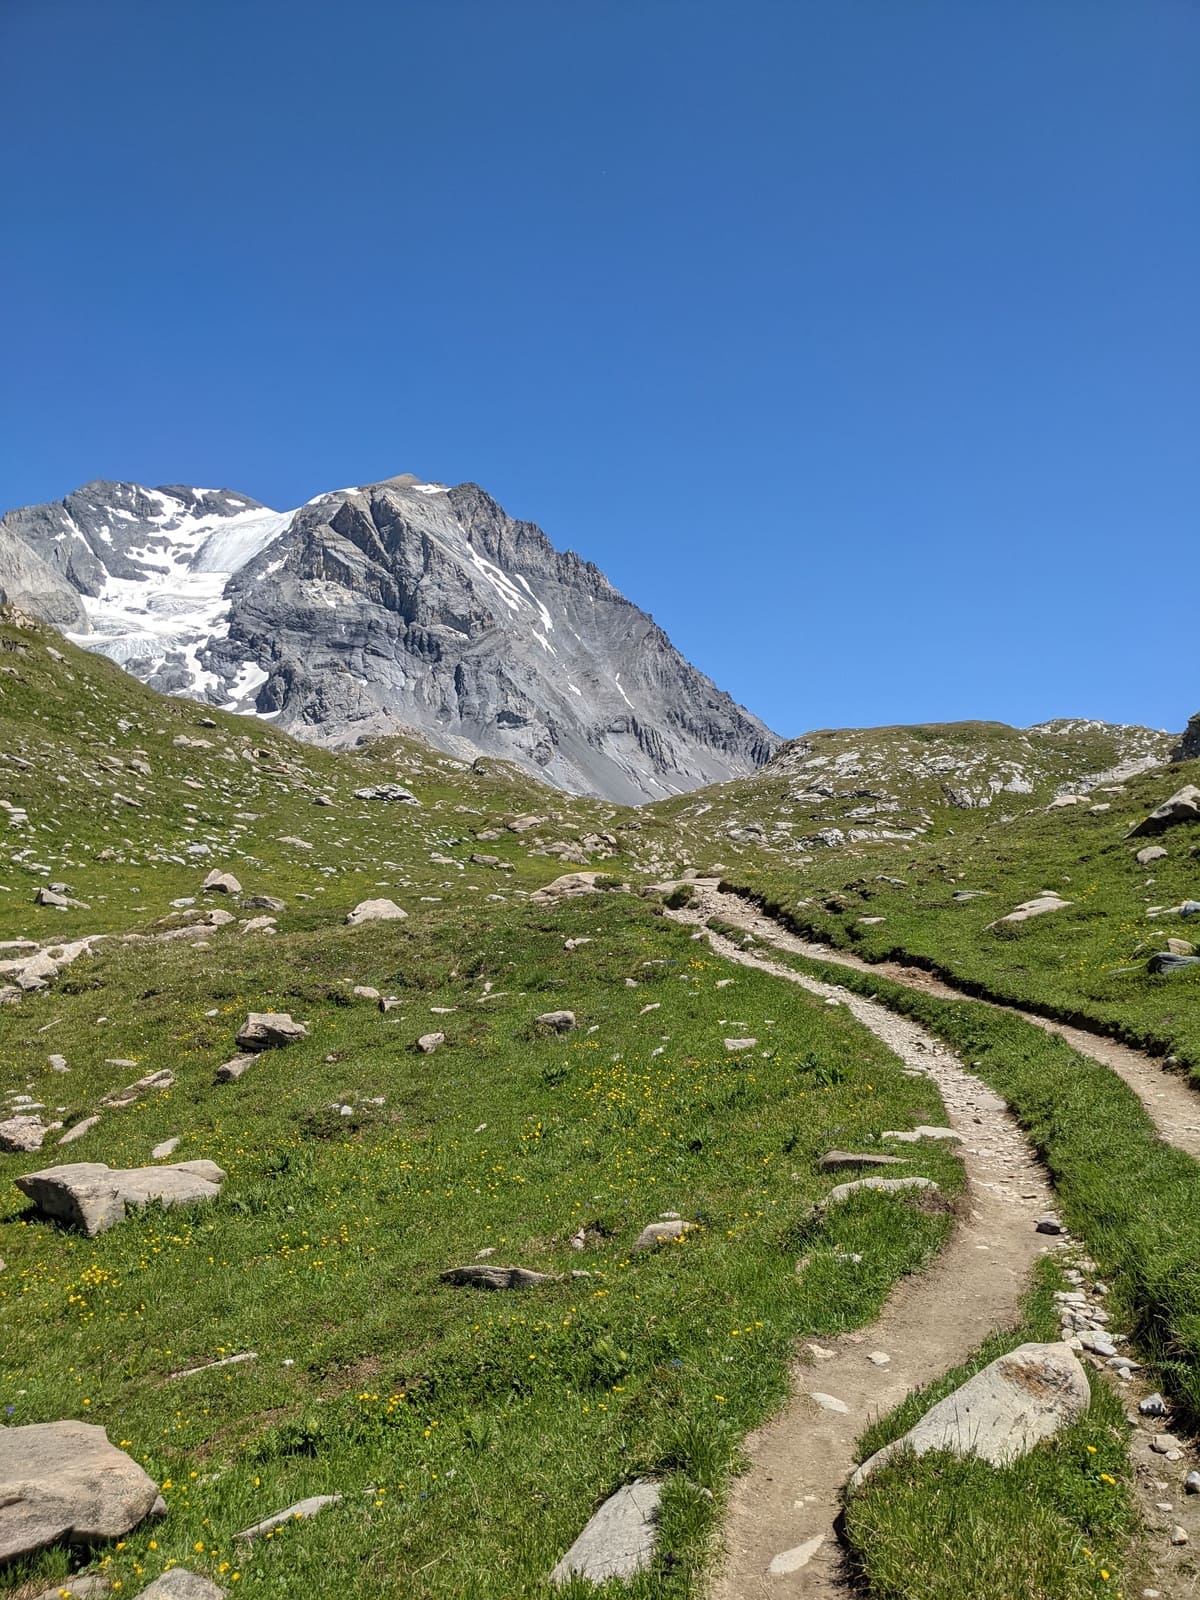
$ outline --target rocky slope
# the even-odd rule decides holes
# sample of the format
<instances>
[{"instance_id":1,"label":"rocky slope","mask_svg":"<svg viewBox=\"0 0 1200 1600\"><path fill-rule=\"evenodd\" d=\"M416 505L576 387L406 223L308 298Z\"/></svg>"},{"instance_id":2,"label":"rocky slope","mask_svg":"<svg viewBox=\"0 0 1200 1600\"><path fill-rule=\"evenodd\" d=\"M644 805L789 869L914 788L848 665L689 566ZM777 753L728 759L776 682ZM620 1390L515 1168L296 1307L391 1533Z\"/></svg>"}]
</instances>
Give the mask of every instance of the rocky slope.
<instances>
[{"instance_id":1,"label":"rocky slope","mask_svg":"<svg viewBox=\"0 0 1200 1600\"><path fill-rule=\"evenodd\" d=\"M0 522L0 586L7 596L158 689L266 718L304 738L337 744L412 727L452 754L492 753L516 760L561 788L634 804L751 773L769 757L779 741L680 656L651 618L624 598L592 563L556 550L536 525L513 520L475 484L446 488L407 476L323 495L292 513L278 513L230 491L94 482L58 503L9 512Z\"/></svg>"}]
</instances>

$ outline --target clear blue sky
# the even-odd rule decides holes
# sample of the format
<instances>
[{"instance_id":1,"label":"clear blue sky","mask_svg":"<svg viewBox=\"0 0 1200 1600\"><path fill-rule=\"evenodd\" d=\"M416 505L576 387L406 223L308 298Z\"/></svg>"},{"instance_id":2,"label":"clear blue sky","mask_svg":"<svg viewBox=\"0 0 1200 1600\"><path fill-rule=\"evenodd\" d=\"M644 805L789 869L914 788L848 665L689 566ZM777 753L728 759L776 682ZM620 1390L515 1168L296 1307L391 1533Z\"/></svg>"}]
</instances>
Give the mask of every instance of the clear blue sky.
<instances>
[{"instance_id":1,"label":"clear blue sky","mask_svg":"<svg viewBox=\"0 0 1200 1600\"><path fill-rule=\"evenodd\" d=\"M302 0L0 0L5 136L0 160L5 374L0 390L0 503L55 499L92 477L230 486L284 509L321 491L409 470L442 482L472 479L604 568L710 674L779 730L939 718L1092 715L1179 727L1200 704L1196 585L1200 367L1200 6L1193 0Z\"/></svg>"}]
</instances>

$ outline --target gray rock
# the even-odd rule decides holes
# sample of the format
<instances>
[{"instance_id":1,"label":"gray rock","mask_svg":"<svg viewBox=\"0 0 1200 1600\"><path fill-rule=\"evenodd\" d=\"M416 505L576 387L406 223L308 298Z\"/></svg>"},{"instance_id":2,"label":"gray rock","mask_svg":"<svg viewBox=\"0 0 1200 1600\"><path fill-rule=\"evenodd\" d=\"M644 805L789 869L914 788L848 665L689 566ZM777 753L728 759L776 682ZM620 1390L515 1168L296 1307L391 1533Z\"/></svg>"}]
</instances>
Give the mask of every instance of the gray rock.
<instances>
[{"instance_id":1,"label":"gray rock","mask_svg":"<svg viewBox=\"0 0 1200 1600\"><path fill-rule=\"evenodd\" d=\"M646 1226L635 1241L632 1248L637 1251L653 1248L661 1242L677 1240L696 1227L695 1223L680 1219L653 1222Z\"/></svg>"},{"instance_id":2,"label":"gray rock","mask_svg":"<svg viewBox=\"0 0 1200 1600\"><path fill-rule=\"evenodd\" d=\"M36 904L57 909L75 909L86 910L90 909L87 904L62 892L43 886L36 891L34 898Z\"/></svg>"},{"instance_id":3,"label":"gray rock","mask_svg":"<svg viewBox=\"0 0 1200 1600\"><path fill-rule=\"evenodd\" d=\"M1200 962L1200 958L1194 955L1180 954L1168 952L1159 952L1152 955L1147 962L1147 970L1152 973L1162 975L1177 972Z\"/></svg>"},{"instance_id":4,"label":"gray rock","mask_svg":"<svg viewBox=\"0 0 1200 1600\"><path fill-rule=\"evenodd\" d=\"M51 1071L61 1074L68 1072L69 1068L66 1058L60 1054L50 1054L47 1059L47 1063Z\"/></svg>"},{"instance_id":5,"label":"gray rock","mask_svg":"<svg viewBox=\"0 0 1200 1600\"><path fill-rule=\"evenodd\" d=\"M37 1595L33 1600L65 1600L94 1600L109 1592L111 1587L109 1580L101 1574L95 1573L70 1577Z\"/></svg>"},{"instance_id":6,"label":"gray rock","mask_svg":"<svg viewBox=\"0 0 1200 1600\"><path fill-rule=\"evenodd\" d=\"M296 1021L288 1013L250 1013L236 1035L236 1042L243 1051L257 1052L273 1048L283 1048L308 1037L308 1028L304 1023Z\"/></svg>"},{"instance_id":7,"label":"gray rock","mask_svg":"<svg viewBox=\"0 0 1200 1600\"><path fill-rule=\"evenodd\" d=\"M60 1146L67 1145L75 1142L84 1136L102 1120L99 1114L94 1114L80 1120L66 1131L56 1143Z\"/></svg>"},{"instance_id":8,"label":"gray rock","mask_svg":"<svg viewBox=\"0 0 1200 1600\"><path fill-rule=\"evenodd\" d=\"M560 1034L574 1030L577 1025L575 1013L569 1010L561 1010L540 1014L535 1020L538 1025Z\"/></svg>"},{"instance_id":9,"label":"gray rock","mask_svg":"<svg viewBox=\"0 0 1200 1600\"><path fill-rule=\"evenodd\" d=\"M253 1053L245 1053L232 1058L218 1067L214 1074L214 1084L236 1082L247 1072L257 1059L257 1055Z\"/></svg>"},{"instance_id":10,"label":"gray rock","mask_svg":"<svg viewBox=\"0 0 1200 1600\"><path fill-rule=\"evenodd\" d=\"M1138 1407L1139 1413L1144 1416L1153 1417L1166 1416L1166 1405L1160 1393L1156 1392L1141 1400Z\"/></svg>"},{"instance_id":11,"label":"gray rock","mask_svg":"<svg viewBox=\"0 0 1200 1600\"><path fill-rule=\"evenodd\" d=\"M29 1153L39 1151L49 1131L38 1115L19 1115L0 1122L0 1151L12 1153Z\"/></svg>"},{"instance_id":12,"label":"gray rock","mask_svg":"<svg viewBox=\"0 0 1200 1600\"><path fill-rule=\"evenodd\" d=\"M398 803L420 807L421 802L411 791L396 783L383 783L354 790L354 798L366 801L374 800L392 803Z\"/></svg>"},{"instance_id":13,"label":"gray rock","mask_svg":"<svg viewBox=\"0 0 1200 1600\"><path fill-rule=\"evenodd\" d=\"M1141 822L1130 829L1126 836L1130 838L1157 835L1178 824L1200 820L1200 787L1188 784L1178 790Z\"/></svg>"},{"instance_id":14,"label":"gray rock","mask_svg":"<svg viewBox=\"0 0 1200 1600\"><path fill-rule=\"evenodd\" d=\"M160 1092L172 1087L175 1082L175 1074L168 1069L161 1069L144 1076L133 1084L129 1085L102 1098L99 1103L103 1107L114 1109L124 1108L133 1103L147 1093Z\"/></svg>"},{"instance_id":15,"label":"gray rock","mask_svg":"<svg viewBox=\"0 0 1200 1600\"><path fill-rule=\"evenodd\" d=\"M406 919L409 914L388 898L376 898L360 902L345 918L345 922L349 927L371 922Z\"/></svg>"},{"instance_id":16,"label":"gray rock","mask_svg":"<svg viewBox=\"0 0 1200 1600\"><path fill-rule=\"evenodd\" d=\"M655 1555L661 1491L660 1484L648 1479L638 1479L621 1487L600 1506L570 1548L552 1570L550 1580L555 1586L563 1587L577 1577L598 1584L613 1578L629 1578L649 1568Z\"/></svg>"},{"instance_id":17,"label":"gray rock","mask_svg":"<svg viewBox=\"0 0 1200 1600\"><path fill-rule=\"evenodd\" d=\"M900 1194L926 1192L936 1195L940 1186L933 1180L917 1176L900 1178L867 1178L854 1180L837 1185L825 1196L818 1209L823 1210L846 1201L858 1192L876 1192L886 1194Z\"/></svg>"},{"instance_id":18,"label":"gray rock","mask_svg":"<svg viewBox=\"0 0 1200 1600\"><path fill-rule=\"evenodd\" d=\"M380 992L376 989L372 987L363 985L355 985L352 989L351 993L356 998L371 1001L379 1001L381 997Z\"/></svg>"},{"instance_id":19,"label":"gray rock","mask_svg":"<svg viewBox=\"0 0 1200 1600\"><path fill-rule=\"evenodd\" d=\"M1020 923L1067 908L1072 903L1053 893L1045 892L1022 904L990 926Z\"/></svg>"},{"instance_id":20,"label":"gray rock","mask_svg":"<svg viewBox=\"0 0 1200 1600\"><path fill-rule=\"evenodd\" d=\"M270 895L260 894L243 898L241 902L243 909L256 910L277 914L287 910L287 901Z\"/></svg>"},{"instance_id":21,"label":"gray rock","mask_svg":"<svg viewBox=\"0 0 1200 1600\"><path fill-rule=\"evenodd\" d=\"M553 904L559 901L600 892L596 887L597 880L602 875L597 871L584 871L565 874L542 886L530 896L530 904Z\"/></svg>"},{"instance_id":22,"label":"gray rock","mask_svg":"<svg viewBox=\"0 0 1200 1600\"><path fill-rule=\"evenodd\" d=\"M417 1041L417 1049L423 1053L432 1053L446 1041L446 1035L442 1032L433 1032L421 1036Z\"/></svg>"},{"instance_id":23,"label":"gray rock","mask_svg":"<svg viewBox=\"0 0 1200 1600\"><path fill-rule=\"evenodd\" d=\"M855 1470L850 1483L855 1486L899 1451L910 1450L920 1456L931 1450L948 1450L958 1455L975 1455L995 1466L1005 1465L1028 1453L1040 1440L1051 1437L1088 1411L1090 1392L1084 1368L1065 1343L1029 1343L998 1358L933 1407L906 1434L877 1452Z\"/></svg>"},{"instance_id":24,"label":"gray rock","mask_svg":"<svg viewBox=\"0 0 1200 1600\"><path fill-rule=\"evenodd\" d=\"M1185 1492L1190 1495L1200 1493L1200 1471L1192 1470L1187 1473L1184 1483Z\"/></svg>"},{"instance_id":25,"label":"gray rock","mask_svg":"<svg viewBox=\"0 0 1200 1600\"><path fill-rule=\"evenodd\" d=\"M124 1536L150 1513L160 1493L156 1484L130 1456L110 1443L104 1428L69 1420L0 1428L0 1563L26 1556L55 1543L89 1544Z\"/></svg>"},{"instance_id":26,"label":"gray rock","mask_svg":"<svg viewBox=\"0 0 1200 1600\"><path fill-rule=\"evenodd\" d=\"M440 1281L454 1286L478 1288L491 1291L521 1289L558 1281L560 1275L543 1273L519 1267L507 1267L471 1264L446 1270L440 1274Z\"/></svg>"},{"instance_id":27,"label":"gray rock","mask_svg":"<svg viewBox=\"0 0 1200 1600\"><path fill-rule=\"evenodd\" d=\"M233 874L214 869L207 876L202 885L202 892L236 896L242 894L242 887L239 881Z\"/></svg>"},{"instance_id":28,"label":"gray rock","mask_svg":"<svg viewBox=\"0 0 1200 1600\"><path fill-rule=\"evenodd\" d=\"M182 1568L172 1568L162 1574L141 1592L140 1600L223 1600L228 1592L209 1579Z\"/></svg>"},{"instance_id":29,"label":"gray rock","mask_svg":"<svg viewBox=\"0 0 1200 1600\"><path fill-rule=\"evenodd\" d=\"M1035 1223L1035 1232L1050 1235L1061 1235L1066 1231L1064 1226L1056 1216L1048 1214L1037 1219Z\"/></svg>"},{"instance_id":30,"label":"gray rock","mask_svg":"<svg viewBox=\"0 0 1200 1600\"><path fill-rule=\"evenodd\" d=\"M34 1202L42 1216L76 1226L92 1237L122 1221L127 1211L153 1202L169 1207L195 1204L218 1197L225 1177L223 1170L205 1159L163 1166L117 1170L100 1163L77 1163L48 1168L16 1178L16 1187Z\"/></svg>"},{"instance_id":31,"label":"gray rock","mask_svg":"<svg viewBox=\"0 0 1200 1600\"><path fill-rule=\"evenodd\" d=\"M905 1143L917 1143L924 1139L955 1142L961 1142L963 1136L952 1128L932 1125L917 1125L914 1129L906 1131L889 1130L881 1134L882 1139Z\"/></svg>"},{"instance_id":32,"label":"gray rock","mask_svg":"<svg viewBox=\"0 0 1200 1600\"><path fill-rule=\"evenodd\" d=\"M1161 845L1154 845L1144 847L1136 852L1135 860L1142 865L1149 865L1159 860L1167 858L1168 854L1167 850Z\"/></svg>"},{"instance_id":33,"label":"gray rock","mask_svg":"<svg viewBox=\"0 0 1200 1600\"><path fill-rule=\"evenodd\" d=\"M264 1536L275 1528L295 1519L310 1518L328 1508L341 1502L341 1494L328 1494L308 1497L296 1503L252 1526L237 1533L235 1537L242 1540L251 1541Z\"/></svg>"},{"instance_id":34,"label":"gray rock","mask_svg":"<svg viewBox=\"0 0 1200 1600\"><path fill-rule=\"evenodd\" d=\"M818 1165L819 1170L834 1170L847 1167L858 1168L884 1167L903 1164L902 1158L879 1153L852 1152L834 1149L827 1152L819 1158Z\"/></svg>"},{"instance_id":35,"label":"gray rock","mask_svg":"<svg viewBox=\"0 0 1200 1600\"><path fill-rule=\"evenodd\" d=\"M743 1038L725 1038L722 1043L726 1052L735 1053L754 1048L758 1042L757 1038L749 1037Z\"/></svg>"},{"instance_id":36,"label":"gray rock","mask_svg":"<svg viewBox=\"0 0 1200 1600\"><path fill-rule=\"evenodd\" d=\"M155 1161L163 1160L174 1153L181 1141L180 1136L174 1136L155 1145L151 1152L151 1159Z\"/></svg>"}]
</instances>

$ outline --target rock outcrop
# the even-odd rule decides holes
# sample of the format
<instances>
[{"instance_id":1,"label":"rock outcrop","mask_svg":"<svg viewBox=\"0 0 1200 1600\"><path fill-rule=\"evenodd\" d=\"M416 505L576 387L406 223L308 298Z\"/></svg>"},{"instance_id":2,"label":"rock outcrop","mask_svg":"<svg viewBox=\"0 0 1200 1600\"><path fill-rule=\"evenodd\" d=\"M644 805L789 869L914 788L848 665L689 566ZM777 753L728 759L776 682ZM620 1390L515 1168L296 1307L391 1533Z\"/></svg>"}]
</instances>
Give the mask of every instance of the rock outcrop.
<instances>
[{"instance_id":1,"label":"rock outcrop","mask_svg":"<svg viewBox=\"0 0 1200 1600\"><path fill-rule=\"evenodd\" d=\"M159 1499L158 1487L135 1460L109 1441L104 1428L72 1420L0 1428L0 1562L11 1561L61 1541L85 1545L123 1536L149 1516Z\"/></svg>"},{"instance_id":2,"label":"rock outcrop","mask_svg":"<svg viewBox=\"0 0 1200 1600\"><path fill-rule=\"evenodd\" d=\"M44 1217L76 1226L91 1238L122 1221L127 1211L153 1202L168 1207L194 1204L218 1197L226 1173L209 1160L195 1160L171 1165L121 1170L99 1163L72 1163L45 1169L16 1178L14 1182Z\"/></svg>"}]
</instances>

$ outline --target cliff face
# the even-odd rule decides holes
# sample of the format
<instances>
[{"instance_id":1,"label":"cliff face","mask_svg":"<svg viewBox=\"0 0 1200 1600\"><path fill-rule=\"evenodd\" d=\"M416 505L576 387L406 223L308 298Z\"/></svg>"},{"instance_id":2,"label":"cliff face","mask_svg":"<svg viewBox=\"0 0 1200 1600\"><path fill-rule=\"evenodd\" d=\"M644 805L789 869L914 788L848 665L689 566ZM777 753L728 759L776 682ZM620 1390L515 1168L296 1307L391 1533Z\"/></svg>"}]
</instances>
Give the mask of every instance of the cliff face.
<instances>
[{"instance_id":1,"label":"cliff face","mask_svg":"<svg viewBox=\"0 0 1200 1600\"><path fill-rule=\"evenodd\" d=\"M514 521L481 489L471 483L448 489L407 477L323 495L293 513L277 513L230 491L92 484L60 503L11 513L0 521L0 584L11 567L10 596L159 689L267 717L302 737L340 744L410 726L455 754L486 752L522 762L559 787L631 803L751 773L771 755L779 740L685 660L651 618L623 597L593 564L557 550L535 524Z\"/></svg>"}]
</instances>

